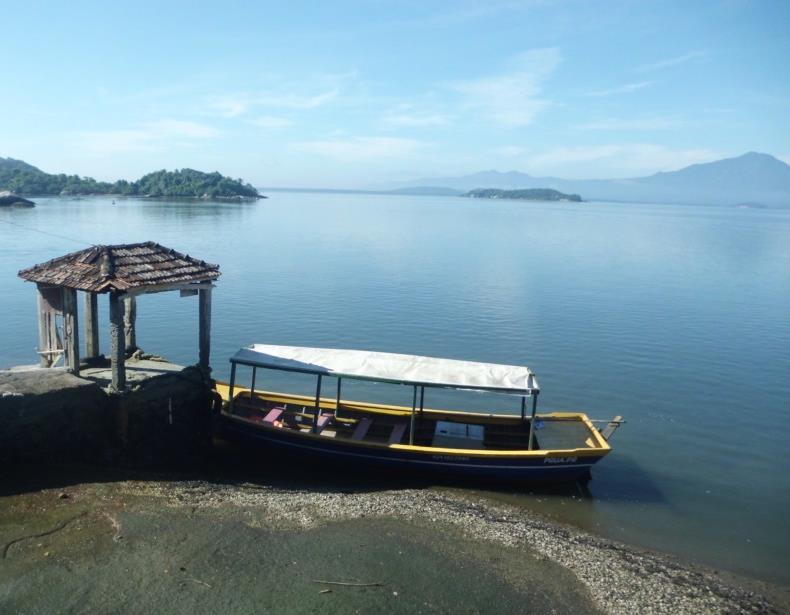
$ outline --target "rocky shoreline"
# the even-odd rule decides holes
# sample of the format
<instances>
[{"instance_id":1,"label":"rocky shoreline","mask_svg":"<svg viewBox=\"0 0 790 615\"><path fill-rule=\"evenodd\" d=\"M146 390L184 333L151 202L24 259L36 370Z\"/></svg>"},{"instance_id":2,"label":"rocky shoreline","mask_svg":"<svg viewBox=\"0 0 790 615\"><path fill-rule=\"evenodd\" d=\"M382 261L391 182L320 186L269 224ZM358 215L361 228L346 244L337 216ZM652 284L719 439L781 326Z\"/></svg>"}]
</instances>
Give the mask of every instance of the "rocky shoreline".
<instances>
[{"instance_id":1,"label":"rocky shoreline","mask_svg":"<svg viewBox=\"0 0 790 615\"><path fill-rule=\"evenodd\" d=\"M394 518L410 522L450 525L460 530L471 539L482 540L509 547L526 547L548 561L557 563L571 571L589 591L596 606L608 613L773 612L778 610L768 598L751 589L735 585L714 571L682 563L669 556L632 547L542 519L521 509L493 503L480 497L473 500L450 493L427 490L405 490L368 493L319 492L303 490L286 490L249 484L236 486L196 483L153 483L128 487L135 493L161 497L165 506L210 509L225 505L253 507L282 526L306 529L319 524L343 520L379 518Z\"/></svg>"},{"instance_id":2,"label":"rocky shoreline","mask_svg":"<svg viewBox=\"0 0 790 615\"><path fill-rule=\"evenodd\" d=\"M267 561L276 561L284 547L277 541L307 539L288 558L333 559L346 543L368 536L340 571L337 561L322 575L345 579L356 564L369 571L382 562L383 568L366 579L358 572L352 580L374 580L387 589L359 588L353 594L340 587L316 588L314 578L291 575L269 581L276 587L291 583L303 588L293 597L283 596L292 612L306 612L318 607L312 601L334 590L334 610L384 608L382 600L400 596L400 601L387 602L387 610L441 612L452 607L475 613L486 610L472 601L455 604L452 596L416 595L413 567L390 554L395 549L411 547L441 579L471 573L490 579L480 592L501 582L502 605L490 605L499 612L519 612L518 599L538 610L620 613L776 613L788 610L786 590L682 562L665 555L628 546L547 520L525 510L442 489L413 489L359 490L334 487L320 489L244 482L150 479L79 483L65 488L50 488L0 497L0 545L6 572L0 572L0 607L5 603L7 612L30 610L31 604L13 602L36 584L32 569L51 588L46 566L68 566L77 576L83 569L123 567L130 575L130 558L147 553L144 565L139 565L140 583L155 583L154 594L165 591L154 566L156 545L181 532L185 535L170 548L172 557L185 550L183 569L206 570L179 587L206 593L201 599L219 607L229 599L217 585L234 587L230 577L249 574L260 549L273 549ZM216 544L237 544L232 563L247 572L216 571ZM390 536L389 552L375 554L368 552L380 537ZM79 559L85 541L92 543L90 559L103 552L101 561ZM204 544L190 546L203 527L212 528ZM321 550L321 536L340 536L338 544ZM466 560L468 569L443 569ZM93 577L88 593L102 582ZM247 544L259 544L254 552L246 553ZM254 591L269 587L263 582ZM260 532L251 538L244 532ZM497 599L478 595L479 600Z\"/></svg>"},{"instance_id":3,"label":"rocky shoreline","mask_svg":"<svg viewBox=\"0 0 790 615\"><path fill-rule=\"evenodd\" d=\"M34 202L29 200L9 191L5 190L6 191L0 191L0 207L29 208L36 206Z\"/></svg>"}]
</instances>

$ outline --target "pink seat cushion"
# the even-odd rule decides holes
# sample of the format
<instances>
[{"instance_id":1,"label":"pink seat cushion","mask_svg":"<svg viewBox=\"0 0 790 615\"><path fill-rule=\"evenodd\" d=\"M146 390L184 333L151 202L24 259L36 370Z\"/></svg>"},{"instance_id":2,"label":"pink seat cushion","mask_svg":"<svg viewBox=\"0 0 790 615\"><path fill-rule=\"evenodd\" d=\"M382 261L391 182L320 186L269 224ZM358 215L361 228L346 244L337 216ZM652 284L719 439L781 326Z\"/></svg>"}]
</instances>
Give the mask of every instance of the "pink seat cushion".
<instances>
[{"instance_id":1,"label":"pink seat cushion","mask_svg":"<svg viewBox=\"0 0 790 615\"><path fill-rule=\"evenodd\" d=\"M263 418L263 422L271 424L281 416L284 410L281 408L274 408L269 411L265 417Z\"/></svg>"}]
</instances>

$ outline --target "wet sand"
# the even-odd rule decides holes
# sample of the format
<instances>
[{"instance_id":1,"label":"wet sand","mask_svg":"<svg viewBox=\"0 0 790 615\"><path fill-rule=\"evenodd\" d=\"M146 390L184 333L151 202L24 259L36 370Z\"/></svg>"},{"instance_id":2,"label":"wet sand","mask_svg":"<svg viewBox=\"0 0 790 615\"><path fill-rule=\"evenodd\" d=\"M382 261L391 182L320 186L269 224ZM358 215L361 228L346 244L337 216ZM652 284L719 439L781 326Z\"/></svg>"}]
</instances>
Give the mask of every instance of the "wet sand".
<instances>
[{"instance_id":1,"label":"wet sand","mask_svg":"<svg viewBox=\"0 0 790 615\"><path fill-rule=\"evenodd\" d=\"M282 480L283 472L271 471L271 480L241 481L222 476L199 480L106 471L41 468L7 476L0 501L0 612L295 612L454 612L475 613L555 612L666 613L691 612L784 612L787 594L779 589L680 562L670 557L629 547L544 519L534 513L452 490L414 487L374 488L336 484L307 486L303 480Z\"/></svg>"}]
</instances>

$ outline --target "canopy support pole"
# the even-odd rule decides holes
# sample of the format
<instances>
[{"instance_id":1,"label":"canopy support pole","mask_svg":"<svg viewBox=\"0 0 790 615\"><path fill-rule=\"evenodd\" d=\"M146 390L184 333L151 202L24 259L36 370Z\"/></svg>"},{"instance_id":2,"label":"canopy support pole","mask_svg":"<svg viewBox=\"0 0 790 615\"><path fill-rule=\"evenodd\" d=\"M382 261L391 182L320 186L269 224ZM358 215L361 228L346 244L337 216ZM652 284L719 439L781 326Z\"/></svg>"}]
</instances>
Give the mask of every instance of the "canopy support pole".
<instances>
[{"instance_id":1,"label":"canopy support pole","mask_svg":"<svg viewBox=\"0 0 790 615\"><path fill-rule=\"evenodd\" d=\"M338 377L337 382L336 404L335 417L339 418L340 403L341 395L342 378Z\"/></svg>"},{"instance_id":2,"label":"canopy support pole","mask_svg":"<svg viewBox=\"0 0 790 615\"><path fill-rule=\"evenodd\" d=\"M320 373L317 378L317 383L315 400L314 419L312 429L312 431L314 434L318 432L318 421L320 414L320 397L322 381L322 376Z\"/></svg>"},{"instance_id":3,"label":"canopy support pole","mask_svg":"<svg viewBox=\"0 0 790 615\"><path fill-rule=\"evenodd\" d=\"M534 390L532 392L532 406L530 424L529 435L528 450L532 450L534 443L534 428L536 412L538 391Z\"/></svg>"},{"instance_id":4,"label":"canopy support pole","mask_svg":"<svg viewBox=\"0 0 790 615\"><path fill-rule=\"evenodd\" d=\"M229 395L228 410L229 414L233 414L234 394L234 389L236 374L236 369L237 365L235 362L231 362L231 373L229 387Z\"/></svg>"},{"instance_id":5,"label":"canopy support pole","mask_svg":"<svg viewBox=\"0 0 790 615\"><path fill-rule=\"evenodd\" d=\"M526 419L526 396L522 396L521 399L521 419L523 423Z\"/></svg>"},{"instance_id":6,"label":"canopy support pole","mask_svg":"<svg viewBox=\"0 0 790 615\"><path fill-rule=\"evenodd\" d=\"M415 423L416 413L417 387L418 386L414 385L413 390L413 400L411 418L410 423L410 427L409 444L413 446L414 442Z\"/></svg>"},{"instance_id":7,"label":"canopy support pole","mask_svg":"<svg viewBox=\"0 0 790 615\"><path fill-rule=\"evenodd\" d=\"M254 399L253 398L255 388L256 380L256 372L257 368L253 365L251 382L250 395L250 400Z\"/></svg>"},{"instance_id":8,"label":"canopy support pole","mask_svg":"<svg viewBox=\"0 0 790 615\"><path fill-rule=\"evenodd\" d=\"M420 403L420 417L422 417L424 406L425 386L423 385L421 386Z\"/></svg>"}]
</instances>

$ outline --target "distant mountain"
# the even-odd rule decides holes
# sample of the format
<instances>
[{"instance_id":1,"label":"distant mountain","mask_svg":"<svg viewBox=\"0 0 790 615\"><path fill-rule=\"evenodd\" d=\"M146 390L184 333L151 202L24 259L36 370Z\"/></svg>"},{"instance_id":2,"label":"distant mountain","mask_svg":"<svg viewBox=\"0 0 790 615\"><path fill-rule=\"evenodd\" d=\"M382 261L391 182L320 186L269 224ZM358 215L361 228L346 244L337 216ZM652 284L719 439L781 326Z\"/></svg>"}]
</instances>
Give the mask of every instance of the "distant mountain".
<instances>
[{"instance_id":1,"label":"distant mountain","mask_svg":"<svg viewBox=\"0 0 790 615\"><path fill-rule=\"evenodd\" d=\"M790 207L790 166L768 154L749 152L739 157L692 165L673 172L661 172L650 176L628 179L570 180L553 177L538 177L515 171L504 173L492 170L458 177L424 178L401 184L400 189L430 185L465 192L479 188L495 188L507 190L539 188L549 188L563 192L582 194L586 200L602 200L733 205L746 202L775 206Z\"/></svg>"},{"instance_id":2,"label":"distant mountain","mask_svg":"<svg viewBox=\"0 0 790 615\"><path fill-rule=\"evenodd\" d=\"M0 158L0 190L8 190L21 195L77 195L108 194L126 196L172 197L223 199L263 198L255 188L239 179L228 178L217 172L205 173L190 169L183 169L172 171L157 171L146 175L136 181L119 180L113 183L98 181L92 178L61 174L48 174L25 162L9 158Z\"/></svg>"},{"instance_id":3,"label":"distant mountain","mask_svg":"<svg viewBox=\"0 0 790 615\"><path fill-rule=\"evenodd\" d=\"M446 187L426 186L415 186L413 187L408 187L398 188L386 191L386 193L408 195L422 195L445 196L460 196L464 194L461 190Z\"/></svg>"}]
</instances>

